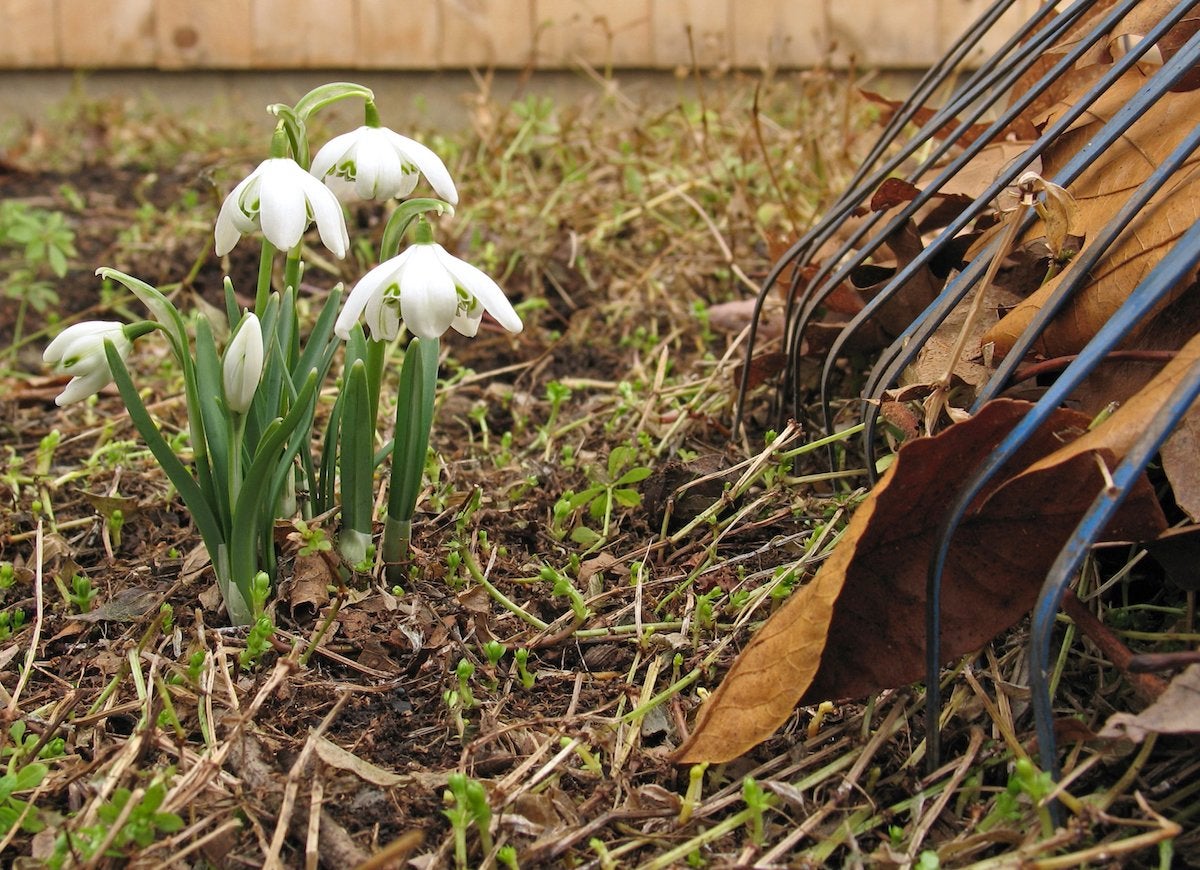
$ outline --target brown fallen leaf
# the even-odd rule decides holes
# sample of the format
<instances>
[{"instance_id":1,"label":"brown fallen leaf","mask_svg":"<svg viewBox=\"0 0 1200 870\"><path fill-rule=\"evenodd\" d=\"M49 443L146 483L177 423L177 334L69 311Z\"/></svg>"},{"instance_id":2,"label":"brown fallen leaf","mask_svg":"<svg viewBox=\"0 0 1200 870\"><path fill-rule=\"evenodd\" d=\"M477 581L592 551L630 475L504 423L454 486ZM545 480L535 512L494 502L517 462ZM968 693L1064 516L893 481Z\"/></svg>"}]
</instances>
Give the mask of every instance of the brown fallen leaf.
<instances>
[{"instance_id":1,"label":"brown fallen leaf","mask_svg":"<svg viewBox=\"0 0 1200 870\"><path fill-rule=\"evenodd\" d=\"M1200 521L1200 464L1196 460L1200 453L1200 404L1193 405L1162 448L1161 455L1164 472L1171 483L1177 505L1195 522Z\"/></svg>"},{"instance_id":2,"label":"brown fallen leaf","mask_svg":"<svg viewBox=\"0 0 1200 870\"><path fill-rule=\"evenodd\" d=\"M1078 352L1096 333L1185 230L1200 217L1200 154L1192 158L1153 198L1090 272L1087 283L1072 297L1039 338L1033 350L1049 358ZM1121 139L1105 150L1069 189L1079 207L1074 231L1091 241L1188 131L1200 111L1200 91L1168 94L1145 111ZM1049 178L1131 98L1146 78L1132 70L1095 103L1075 131L1064 134L1044 156L1044 175ZM1006 355L1061 282L1078 271L1074 263L1023 301L987 333L982 340L992 344L997 360ZM1181 283L1179 293L1189 285L1191 280Z\"/></svg>"},{"instance_id":3,"label":"brown fallen leaf","mask_svg":"<svg viewBox=\"0 0 1200 870\"><path fill-rule=\"evenodd\" d=\"M924 614L926 569L943 513L967 473L986 457L1032 406L1026 403L1000 399L987 405L975 417L934 437L909 442L850 522L841 543L810 583L795 592L755 635L702 709L692 735L674 756L678 763L731 760L769 736L798 705L834 698L861 697L879 689L907 684L921 678L924 670ZM1028 441L973 503L953 542L943 583L942 659L947 662L976 649L1021 618L1034 603L1046 572L1081 515L1104 484L1093 452L1069 453L1036 473L1017 474L1037 460L1055 454L1064 440L1082 431L1087 419L1062 409ZM1121 536L1152 537L1166 526L1152 489L1143 481L1130 496L1112 532Z\"/></svg>"},{"instance_id":4,"label":"brown fallen leaf","mask_svg":"<svg viewBox=\"0 0 1200 870\"><path fill-rule=\"evenodd\" d=\"M337 578L333 575L326 559L319 553L296 555L292 575L281 582L280 597L288 602L289 609L295 618L302 620L310 619L330 598L329 588L338 584Z\"/></svg>"},{"instance_id":5,"label":"brown fallen leaf","mask_svg":"<svg viewBox=\"0 0 1200 870\"><path fill-rule=\"evenodd\" d=\"M131 586L123 589L106 601L86 613L70 615L71 619L82 622L135 622L157 608L163 599L163 593L155 589L137 586Z\"/></svg>"},{"instance_id":6,"label":"brown fallen leaf","mask_svg":"<svg viewBox=\"0 0 1200 870\"><path fill-rule=\"evenodd\" d=\"M1037 472L1042 466L1071 456L1106 450L1117 457L1123 456L1144 430L1146 421L1152 419L1164 405L1173 391L1195 363L1200 360L1200 334L1197 334L1136 394L1100 424L1065 446L1054 455L1032 466L1026 473Z\"/></svg>"},{"instance_id":7,"label":"brown fallen leaf","mask_svg":"<svg viewBox=\"0 0 1200 870\"><path fill-rule=\"evenodd\" d=\"M1124 738L1140 743L1148 734L1175 734L1200 733L1200 664L1194 664L1176 676L1159 699L1140 713L1134 714L1119 712L1111 715L1098 736L1106 738Z\"/></svg>"}]
</instances>

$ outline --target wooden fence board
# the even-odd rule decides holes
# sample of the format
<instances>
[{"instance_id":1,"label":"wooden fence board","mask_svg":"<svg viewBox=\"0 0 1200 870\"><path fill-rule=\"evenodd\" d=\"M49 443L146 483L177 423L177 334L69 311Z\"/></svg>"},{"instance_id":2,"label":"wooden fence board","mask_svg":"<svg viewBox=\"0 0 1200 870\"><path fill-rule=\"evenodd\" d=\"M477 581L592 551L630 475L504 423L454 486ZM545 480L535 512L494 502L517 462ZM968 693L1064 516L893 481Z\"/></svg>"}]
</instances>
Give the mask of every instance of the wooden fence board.
<instances>
[{"instance_id":1,"label":"wooden fence board","mask_svg":"<svg viewBox=\"0 0 1200 870\"><path fill-rule=\"evenodd\" d=\"M651 12L646 0L536 0L538 65L568 68L582 61L596 68L646 66L654 53Z\"/></svg>"},{"instance_id":2,"label":"wooden fence board","mask_svg":"<svg viewBox=\"0 0 1200 870\"><path fill-rule=\"evenodd\" d=\"M166 69L189 68L249 68L253 66L252 5L244 0L156 0L156 30L158 45L158 66Z\"/></svg>"},{"instance_id":3,"label":"wooden fence board","mask_svg":"<svg viewBox=\"0 0 1200 870\"><path fill-rule=\"evenodd\" d=\"M841 66L853 60L860 67L921 68L937 58L993 0L583 0L202 0L0 0L6 38L0 41L0 68L156 67L170 69L347 69L569 68L581 62L600 68L658 68L689 67L796 68L828 62ZM1017 0L974 57L983 60L1037 8L1038 0Z\"/></svg>"},{"instance_id":4,"label":"wooden fence board","mask_svg":"<svg viewBox=\"0 0 1200 870\"><path fill-rule=\"evenodd\" d=\"M358 0L358 65L365 68L414 69L436 69L442 65L441 13L435 3L425 2L406 4L402 10L394 0Z\"/></svg>"},{"instance_id":5,"label":"wooden fence board","mask_svg":"<svg viewBox=\"0 0 1200 870\"><path fill-rule=\"evenodd\" d=\"M58 3L54 0L0 0L0 18L5 24L5 36L0 41L0 66L11 68L34 68L56 66L64 62L59 44Z\"/></svg>"},{"instance_id":6,"label":"wooden fence board","mask_svg":"<svg viewBox=\"0 0 1200 870\"><path fill-rule=\"evenodd\" d=\"M288 68L355 67L358 62L358 38L359 18L354 0L255 0L252 4L252 66L256 68Z\"/></svg>"},{"instance_id":7,"label":"wooden fence board","mask_svg":"<svg viewBox=\"0 0 1200 870\"><path fill-rule=\"evenodd\" d=\"M493 66L522 68L533 60L534 23L533 0L440 0L438 5L441 16L442 66Z\"/></svg>"},{"instance_id":8,"label":"wooden fence board","mask_svg":"<svg viewBox=\"0 0 1200 870\"><path fill-rule=\"evenodd\" d=\"M701 66L707 68L721 67L730 63L732 56L732 43L730 29L731 6L737 4L739 0L653 0L652 9L654 48L653 65L661 68Z\"/></svg>"},{"instance_id":9,"label":"wooden fence board","mask_svg":"<svg viewBox=\"0 0 1200 870\"><path fill-rule=\"evenodd\" d=\"M816 0L801 2L782 3L777 0L736 0L736 14L732 14L733 63L740 67L766 69L784 67L812 67L825 61L828 41L827 20L823 3Z\"/></svg>"},{"instance_id":10,"label":"wooden fence board","mask_svg":"<svg viewBox=\"0 0 1200 870\"><path fill-rule=\"evenodd\" d=\"M75 65L87 68L121 67L125 68L153 66L157 52L157 40L155 28L155 0L110 0L101 6L92 0L58 0L63 25L60 30L61 54Z\"/></svg>"},{"instance_id":11,"label":"wooden fence board","mask_svg":"<svg viewBox=\"0 0 1200 870\"><path fill-rule=\"evenodd\" d=\"M855 0L855 2L831 2L828 8L827 36L833 63L840 66L852 62L859 68L928 66L941 55L939 40L940 0Z\"/></svg>"}]
</instances>

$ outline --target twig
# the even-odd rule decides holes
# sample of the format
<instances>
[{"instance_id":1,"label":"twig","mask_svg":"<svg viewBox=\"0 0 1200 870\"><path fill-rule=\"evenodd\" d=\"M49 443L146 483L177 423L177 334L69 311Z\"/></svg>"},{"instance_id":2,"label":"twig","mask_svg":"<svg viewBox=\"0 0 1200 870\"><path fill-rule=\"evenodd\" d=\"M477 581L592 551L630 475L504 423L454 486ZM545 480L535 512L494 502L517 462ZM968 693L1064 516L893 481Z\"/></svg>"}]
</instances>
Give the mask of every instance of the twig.
<instances>
[{"instance_id":1,"label":"twig","mask_svg":"<svg viewBox=\"0 0 1200 870\"><path fill-rule=\"evenodd\" d=\"M37 525L35 543L35 601L36 615L29 646L18 682L10 697L5 718L11 722L18 714L18 704L19 698L30 677L40 641L44 615L43 572L44 551L43 542L43 523L40 518Z\"/></svg>"},{"instance_id":2,"label":"twig","mask_svg":"<svg viewBox=\"0 0 1200 870\"><path fill-rule=\"evenodd\" d=\"M339 715L350 697L350 693L343 693L316 728L311 730L303 748L288 774L282 803L268 853L264 858L264 868L283 867L279 860L279 854L289 827L301 779L309 762L318 740Z\"/></svg>"}]
</instances>

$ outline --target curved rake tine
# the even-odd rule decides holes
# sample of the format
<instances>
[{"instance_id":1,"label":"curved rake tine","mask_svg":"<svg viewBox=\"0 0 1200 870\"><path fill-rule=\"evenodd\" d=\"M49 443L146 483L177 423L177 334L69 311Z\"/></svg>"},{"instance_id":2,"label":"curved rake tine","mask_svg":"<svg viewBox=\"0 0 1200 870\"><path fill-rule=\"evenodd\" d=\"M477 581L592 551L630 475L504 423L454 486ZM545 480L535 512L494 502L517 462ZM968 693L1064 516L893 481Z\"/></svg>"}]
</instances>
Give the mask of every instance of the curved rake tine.
<instances>
[{"instance_id":1,"label":"curved rake tine","mask_svg":"<svg viewBox=\"0 0 1200 870\"><path fill-rule=\"evenodd\" d=\"M885 304L922 268L929 263L944 243L952 239L987 208L992 199L1013 181L1026 165L1038 157L1072 124L1087 111L1088 107L1139 59L1132 52L1122 58L1069 110L1045 131L1022 155L1025 159L1007 167L973 203L945 227L933 242L923 250L889 282L888 286L871 300L841 331L826 354L821 375L821 400L827 428L832 425L829 412L829 389L832 370L841 351L851 336ZM989 129L989 136L1001 129L1028 106L1038 94L1065 72L1132 8L1137 5L1137 0L1129 0L1110 11L1086 37L1082 39L1041 77L1035 87L1020 97ZM968 161L985 146L982 136L940 173L917 198L902 210L888 226L889 233L932 196ZM1076 175L1096 154L1088 152L1090 145L1081 150L1063 172L1074 166ZM843 266L829 284L842 281L850 272L850 266ZM916 353L916 344L910 344L911 352ZM1167 64L1154 78L1166 71Z\"/></svg>"},{"instance_id":2,"label":"curved rake tine","mask_svg":"<svg viewBox=\"0 0 1200 870\"><path fill-rule=\"evenodd\" d=\"M1096 158L1121 137L1146 108L1164 94L1200 57L1200 36L1193 36L1184 47L1147 82L1133 99L1119 110L1089 142L1073 156L1054 178L1054 182L1065 187L1071 184ZM946 289L883 354L875 366L864 390L865 400L863 446L869 469L873 467L875 424L872 403L917 355L924 341L940 324L952 307L946 305L947 294L960 290L953 281ZM1182 4L1150 31L1146 39L1120 60L1073 108L1046 131L1030 149L1040 154L1049 143L1086 111L1096 97L1137 62L1143 52L1180 19L1194 3ZM947 241L967 223L961 219L953 222L904 270L894 277L889 287L853 319L830 349L822 376L822 398L827 388L827 374L849 331L858 327L878 306L873 304L889 290L900 286ZM992 184L964 214L973 214L999 192L998 185L1015 172L1009 171ZM1073 292L1073 286L1084 279L1086 271L1081 269L1060 290L1065 294ZM1008 357L1020 360L1014 350Z\"/></svg>"},{"instance_id":3,"label":"curved rake tine","mask_svg":"<svg viewBox=\"0 0 1200 870\"><path fill-rule=\"evenodd\" d=\"M939 87L944 84L947 76L955 71L972 49L1016 0L997 0L961 35L944 55L922 77L908 97L891 118L847 186L852 189L865 180L867 171L883 156L887 148ZM992 60L996 60L1015 48L1030 30L1050 11L1051 7L1041 7L1035 15L994 54Z\"/></svg>"},{"instance_id":4,"label":"curved rake tine","mask_svg":"<svg viewBox=\"0 0 1200 870\"><path fill-rule=\"evenodd\" d=\"M1112 475L1112 484L1098 495L1053 564L1043 585L1033 614L1030 645L1030 685L1041 766L1058 782L1061 772L1058 761L1052 714L1052 700L1048 677L1051 634L1061 599L1071 580L1077 573L1092 544L1108 524L1149 462L1200 394L1200 363L1195 363L1172 392L1165 406L1148 422L1145 430ZM1059 806L1056 801L1050 808L1056 825L1061 823Z\"/></svg>"},{"instance_id":5,"label":"curved rake tine","mask_svg":"<svg viewBox=\"0 0 1200 870\"><path fill-rule=\"evenodd\" d=\"M936 537L937 544L928 569L926 591L926 689L927 765L931 772L940 764L940 731L938 724L940 709L940 606L941 584L952 538L970 505L999 469L1123 338L1200 263L1200 222L1196 222L1179 238L1174 246L1112 316L1028 413L1010 432L965 483L945 515Z\"/></svg>"},{"instance_id":6,"label":"curved rake tine","mask_svg":"<svg viewBox=\"0 0 1200 870\"><path fill-rule=\"evenodd\" d=\"M1012 66L980 70L962 91L925 123L908 144L874 172L842 196L820 224L804 236L781 257L774 275L793 264L803 250L811 251L833 235L840 224L896 169L951 121L959 123L908 177L916 180L940 160L987 109L989 91L1004 92L1035 62L1042 50L1053 43L1090 5L1090 0L1079 0L1030 40ZM874 216L854 233L812 278L799 302L800 316L795 316L799 277L793 278L785 312L786 333L783 341L791 359L798 359L800 340L810 317L855 264L848 265L839 276L816 290L817 286L882 217ZM1057 64L1015 103L941 173L931 187L904 211L905 220L937 193L942 183L965 165L1003 129L1056 78ZM1026 35L1050 9L1043 6L1030 22L1003 47L1005 51ZM894 228L877 235L859 254L860 261L871 253ZM765 282L756 302L754 318L758 315L774 280ZM1137 0L1130 0L1108 17L1115 21ZM792 396L792 415L798 415L800 396ZM1073 62L1087 47L1077 47L1068 56ZM736 418L740 423L743 392L740 388ZM753 342L749 342L746 353L747 366L753 352ZM790 373L781 390L786 396L791 382ZM854 178L862 178L869 163L864 161L864 167ZM743 369L743 384L748 382L748 368ZM970 113L959 122L958 115L969 109Z\"/></svg>"},{"instance_id":7,"label":"curved rake tine","mask_svg":"<svg viewBox=\"0 0 1200 870\"><path fill-rule=\"evenodd\" d=\"M1116 239L1149 201L1200 146L1200 124L1189 134L1145 181L1071 267L1084 277L1097 263ZM1065 282L1038 312L994 372L972 407L972 414L1002 390L1033 343L1078 288L1082 281Z\"/></svg>"},{"instance_id":8,"label":"curved rake tine","mask_svg":"<svg viewBox=\"0 0 1200 870\"><path fill-rule=\"evenodd\" d=\"M1055 42L1088 3L1084 0L1066 13L1033 39L1013 65L994 70L973 88L964 90L926 122L910 142L857 188L838 202L844 207L828 219L822 241L832 235L837 226L906 160L951 121L957 125L906 178L914 182L937 164L970 129L987 110L988 101L984 97L1007 91L1037 60L1042 50ZM1092 39L1078 44L988 126L987 130L964 148L886 227L858 250L858 260L843 264L843 260L883 216L875 215L855 231L813 278L814 284L825 279L835 267L839 271L802 307L795 329L801 333L815 310L857 264L884 243L885 239L941 191L942 186L972 160L1100 37L1097 33ZM1104 21L1111 25L1139 0L1126 0L1119 8L1109 13ZM1013 179L1022 167L1011 167Z\"/></svg>"}]
</instances>

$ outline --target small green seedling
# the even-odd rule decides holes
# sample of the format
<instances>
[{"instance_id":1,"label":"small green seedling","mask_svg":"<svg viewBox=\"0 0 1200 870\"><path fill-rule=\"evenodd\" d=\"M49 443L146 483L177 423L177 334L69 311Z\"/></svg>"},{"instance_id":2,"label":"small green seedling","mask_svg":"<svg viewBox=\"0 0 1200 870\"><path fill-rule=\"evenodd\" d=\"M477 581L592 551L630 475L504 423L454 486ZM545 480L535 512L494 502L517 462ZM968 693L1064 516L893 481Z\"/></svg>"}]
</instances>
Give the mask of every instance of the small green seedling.
<instances>
[{"instance_id":1,"label":"small green seedling","mask_svg":"<svg viewBox=\"0 0 1200 870\"><path fill-rule=\"evenodd\" d=\"M67 601L74 609L81 613L91 612L93 600L98 596L98 591L94 589L89 578L85 575L79 574L74 574L71 581L71 588L66 594Z\"/></svg>"},{"instance_id":2,"label":"small green seedling","mask_svg":"<svg viewBox=\"0 0 1200 870\"><path fill-rule=\"evenodd\" d=\"M562 509L570 515L584 508L591 518L599 522L601 527L599 534L583 526L576 527L571 533L572 540L586 546L607 538L610 532L613 511L617 507L633 508L641 504L641 494L631 486L651 476L652 470L649 466L635 465L637 454L636 448L622 444L611 451L604 471L590 470L591 484L581 492L564 494L568 504Z\"/></svg>"},{"instance_id":3,"label":"small green seedling","mask_svg":"<svg viewBox=\"0 0 1200 870\"><path fill-rule=\"evenodd\" d=\"M519 678L522 685L526 690L532 689L534 685L536 676L527 669L529 652L527 648L519 648L514 654L514 661L517 668Z\"/></svg>"},{"instance_id":4,"label":"small green seedling","mask_svg":"<svg viewBox=\"0 0 1200 870\"><path fill-rule=\"evenodd\" d=\"M0 833L6 836L19 824L23 832L36 833L45 827L33 806L26 801L16 798L14 794L32 791L41 785L49 770L48 766L38 761L27 765L14 772L9 772L0 777Z\"/></svg>"},{"instance_id":5,"label":"small green seedling","mask_svg":"<svg viewBox=\"0 0 1200 870\"><path fill-rule=\"evenodd\" d=\"M238 661L242 670L250 670L258 663L262 656L270 648L270 641L274 633L274 626L270 616L261 612L246 638L246 647L239 654Z\"/></svg>"},{"instance_id":6,"label":"small green seedling","mask_svg":"<svg viewBox=\"0 0 1200 870\"><path fill-rule=\"evenodd\" d=\"M485 789L479 781L468 778L464 773L450 773L447 779L447 788L442 798L448 806L441 812L450 820L454 834L456 867L466 869L468 856L466 839L469 826L474 822L479 833L481 847L484 854L489 854L492 850L493 843L490 831L490 825L492 814Z\"/></svg>"}]
</instances>

